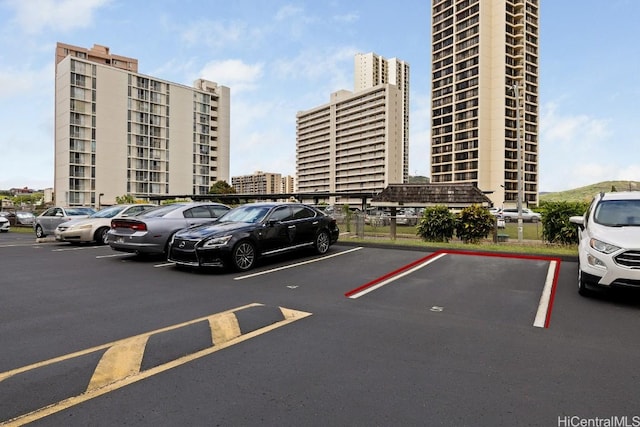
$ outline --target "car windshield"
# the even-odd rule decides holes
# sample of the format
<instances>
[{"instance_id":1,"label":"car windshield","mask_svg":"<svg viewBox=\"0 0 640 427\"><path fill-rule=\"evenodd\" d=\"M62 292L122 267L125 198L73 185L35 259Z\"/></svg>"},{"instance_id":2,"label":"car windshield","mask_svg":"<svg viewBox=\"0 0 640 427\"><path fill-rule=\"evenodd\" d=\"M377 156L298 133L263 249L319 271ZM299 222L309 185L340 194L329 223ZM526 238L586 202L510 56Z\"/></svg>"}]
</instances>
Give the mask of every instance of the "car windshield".
<instances>
[{"instance_id":1,"label":"car windshield","mask_svg":"<svg viewBox=\"0 0 640 427\"><path fill-rule=\"evenodd\" d=\"M140 217L151 218L163 217L171 212L184 206L185 205L177 203L175 204L166 205L151 209L146 211L139 215Z\"/></svg>"},{"instance_id":2,"label":"car windshield","mask_svg":"<svg viewBox=\"0 0 640 427\"><path fill-rule=\"evenodd\" d=\"M66 209L67 215L72 216L91 215L96 211L91 208L87 208L79 207L77 208L70 208Z\"/></svg>"},{"instance_id":3,"label":"car windshield","mask_svg":"<svg viewBox=\"0 0 640 427\"><path fill-rule=\"evenodd\" d=\"M95 213L90 216L92 218L112 218L126 208L122 206L113 206L111 207L105 208Z\"/></svg>"},{"instance_id":4,"label":"car windshield","mask_svg":"<svg viewBox=\"0 0 640 427\"><path fill-rule=\"evenodd\" d=\"M607 226L640 226L640 199L638 200L605 200L599 203L596 208L594 214L594 221L599 224Z\"/></svg>"},{"instance_id":5,"label":"car windshield","mask_svg":"<svg viewBox=\"0 0 640 427\"><path fill-rule=\"evenodd\" d=\"M220 222L237 222L256 223L261 221L266 215L269 212L270 208L266 206L240 206L229 211L221 217L219 219Z\"/></svg>"}]
</instances>

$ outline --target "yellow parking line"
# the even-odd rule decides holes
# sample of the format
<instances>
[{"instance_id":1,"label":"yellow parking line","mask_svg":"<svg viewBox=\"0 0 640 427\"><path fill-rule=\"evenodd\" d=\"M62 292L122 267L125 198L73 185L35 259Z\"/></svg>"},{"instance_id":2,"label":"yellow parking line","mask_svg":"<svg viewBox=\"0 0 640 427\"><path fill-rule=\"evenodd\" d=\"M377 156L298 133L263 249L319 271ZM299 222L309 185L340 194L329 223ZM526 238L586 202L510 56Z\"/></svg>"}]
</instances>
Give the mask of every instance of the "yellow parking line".
<instances>
[{"instance_id":1,"label":"yellow parking line","mask_svg":"<svg viewBox=\"0 0 640 427\"><path fill-rule=\"evenodd\" d=\"M98 364L90 381L87 392L94 390L123 379L129 376L138 374L144 353L145 347L149 337L147 336L140 336L122 342L108 349L103 356Z\"/></svg>"},{"instance_id":2,"label":"yellow parking line","mask_svg":"<svg viewBox=\"0 0 640 427\"><path fill-rule=\"evenodd\" d=\"M114 342L34 364L0 374L0 382L16 374L104 349L108 348L98 364L85 392L3 422L0 421L0 426L22 426L125 386L213 353L311 315L311 313L303 312L279 307L284 319L242 335L235 313L249 307L263 306L263 304L254 303L227 311L193 320ZM143 371L140 368L147 341L154 334L172 330L197 323L207 320L211 327L212 344L204 349Z\"/></svg>"}]
</instances>

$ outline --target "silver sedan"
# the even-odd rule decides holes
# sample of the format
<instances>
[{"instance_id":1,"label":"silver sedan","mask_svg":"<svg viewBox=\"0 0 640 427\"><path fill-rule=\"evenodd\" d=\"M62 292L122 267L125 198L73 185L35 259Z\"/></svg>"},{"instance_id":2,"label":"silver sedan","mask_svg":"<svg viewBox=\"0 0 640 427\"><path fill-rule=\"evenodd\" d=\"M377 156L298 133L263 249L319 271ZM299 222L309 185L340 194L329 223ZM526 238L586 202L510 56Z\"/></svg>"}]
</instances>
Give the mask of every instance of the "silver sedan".
<instances>
[{"instance_id":1,"label":"silver sedan","mask_svg":"<svg viewBox=\"0 0 640 427\"><path fill-rule=\"evenodd\" d=\"M229 207L220 203L206 202L186 202L161 206L154 208L139 215L134 218L120 218L111 220L111 228L107 235L107 239L111 248L117 251L139 254L161 254L166 253L170 239L177 231L193 226L213 221L228 211Z\"/></svg>"},{"instance_id":2,"label":"silver sedan","mask_svg":"<svg viewBox=\"0 0 640 427\"><path fill-rule=\"evenodd\" d=\"M99 244L107 244L107 234L110 228L112 219L117 218L132 217L144 211L154 207L154 205L146 204L125 204L107 207L91 215L87 218L73 220L61 223L55 230L55 237L57 241L77 243L95 242Z\"/></svg>"},{"instance_id":3,"label":"silver sedan","mask_svg":"<svg viewBox=\"0 0 640 427\"><path fill-rule=\"evenodd\" d=\"M64 222L69 221L74 219L85 218L96 212L95 209L88 207L51 207L35 218L33 225L35 233L37 238L41 238L53 233L58 225Z\"/></svg>"}]
</instances>

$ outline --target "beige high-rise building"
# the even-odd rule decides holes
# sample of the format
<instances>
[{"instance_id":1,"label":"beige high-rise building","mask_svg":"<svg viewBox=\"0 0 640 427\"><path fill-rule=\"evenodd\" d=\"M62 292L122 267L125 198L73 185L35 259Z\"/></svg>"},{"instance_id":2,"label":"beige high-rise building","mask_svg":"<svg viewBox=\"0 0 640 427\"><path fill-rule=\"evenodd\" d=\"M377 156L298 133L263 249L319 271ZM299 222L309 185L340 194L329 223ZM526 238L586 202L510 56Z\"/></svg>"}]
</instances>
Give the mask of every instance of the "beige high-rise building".
<instances>
[{"instance_id":1,"label":"beige high-rise building","mask_svg":"<svg viewBox=\"0 0 640 427\"><path fill-rule=\"evenodd\" d=\"M292 176L288 175L282 177L282 193L291 193L295 192L295 178Z\"/></svg>"},{"instance_id":2,"label":"beige high-rise building","mask_svg":"<svg viewBox=\"0 0 640 427\"><path fill-rule=\"evenodd\" d=\"M403 144L402 135L403 123L402 110L403 100L402 93L395 85L383 84L354 93L344 90L332 94L330 103L297 114L296 160L297 174L297 190L302 193L319 192L363 192L376 193L382 191L389 183L403 183ZM361 203L360 199L350 199L331 197L328 203Z\"/></svg>"},{"instance_id":3,"label":"beige high-rise building","mask_svg":"<svg viewBox=\"0 0 640 427\"><path fill-rule=\"evenodd\" d=\"M523 203L536 205L538 201L538 132L539 124L538 75L539 11L538 0L432 0L432 80L431 183L472 183L487 193L496 206L518 204L519 176L523 184L521 190ZM519 103L514 95L519 94ZM522 147L518 151L518 140Z\"/></svg>"},{"instance_id":4,"label":"beige high-rise building","mask_svg":"<svg viewBox=\"0 0 640 427\"><path fill-rule=\"evenodd\" d=\"M232 177L232 184L237 194L277 194L282 193L282 176L278 173L272 173L260 171L256 171L254 174Z\"/></svg>"},{"instance_id":5,"label":"beige high-rise building","mask_svg":"<svg viewBox=\"0 0 640 427\"><path fill-rule=\"evenodd\" d=\"M297 191L302 193L317 192L352 192L375 193L382 191L388 184L405 182L408 178L408 115L409 65L397 59L387 60L373 53L355 55L354 92L343 90L331 94L329 103L297 114L296 158L297 178ZM331 197L329 203L361 203L361 199L350 199Z\"/></svg>"},{"instance_id":6,"label":"beige high-rise building","mask_svg":"<svg viewBox=\"0 0 640 427\"><path fill-rule=\"evenodd\" d=\"M137 60L110 54L108 47L95 45L91 50L58 43L56 51L55 118L55 175L54 188L56 203L63 205L84 205L113 204L118 196L129 194L142 199L168 195L206 194L217 180L229 181L230 89L202 79L195 81L193 88L137 73Z\"/></svg>"},{"instance_id":7,"label":"beige high-rise building","mask_svg":"<svg viewBox=\"0 0 640 427\"><path fill-rule=\"evenodd\" d=\"M402 92L402 99L401 112L403 120L402 127L403 173L403 182L408 182L409 176L409 92L410 88L409 69L409 64L396 58L386 59L374 53L368 53L364 54L356 54L354 62L355 63L354 80L354 91L356 92L384 84L393 84Z\"/></svg>"}]
</instances>

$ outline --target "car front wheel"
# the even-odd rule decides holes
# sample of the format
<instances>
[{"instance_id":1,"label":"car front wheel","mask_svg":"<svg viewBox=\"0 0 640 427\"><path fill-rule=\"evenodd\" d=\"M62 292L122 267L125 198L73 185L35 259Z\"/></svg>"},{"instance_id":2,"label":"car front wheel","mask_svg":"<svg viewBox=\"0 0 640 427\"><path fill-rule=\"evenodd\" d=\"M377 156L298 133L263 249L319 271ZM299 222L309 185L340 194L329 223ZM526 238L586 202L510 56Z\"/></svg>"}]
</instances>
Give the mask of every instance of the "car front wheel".
<instances>
[{"instance_id":1,"label":"car front wheel","mask_svg":"<svg viewBox=\"0 0 640 427\"><path fill-rule=\"evenodd\" d=\"M256 253L254 245L248 241L240 241L234 248L231 255L231 263L234 269L238 271L246 271L250 269L254 266L256 259Z\"/></svg>"},{"instance_id":2,"label":"car front wheel","mask_svg":"<svg viewBox=\"0 0 640 427\"><path fill-rule=\"evenodd\" d=\"M37 225L35 229L36 236L37 238L41 238L45 237L44 231L40 225Z\"/></svg>"},{"instance_id":3,"label":"car front wheel","mask_svg":"<svg viewBox=\"0 0 640 427\"><path fill-rule=\"evenodd\" d=\"M322 231L316 236L315 245L315 249L318 254L324 254L328 251L330 244L330 239L329 235L326 231Z\"/></svg>"}]
</instances>

